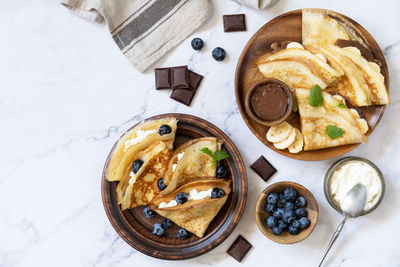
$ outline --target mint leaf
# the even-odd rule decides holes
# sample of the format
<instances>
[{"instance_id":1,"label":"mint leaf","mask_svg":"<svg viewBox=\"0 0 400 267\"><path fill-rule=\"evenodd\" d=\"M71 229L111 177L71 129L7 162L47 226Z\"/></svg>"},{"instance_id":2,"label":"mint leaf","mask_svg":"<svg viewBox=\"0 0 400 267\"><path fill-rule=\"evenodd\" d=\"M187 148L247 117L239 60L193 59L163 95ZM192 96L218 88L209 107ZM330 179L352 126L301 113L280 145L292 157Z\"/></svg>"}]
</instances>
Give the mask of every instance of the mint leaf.
<instances>
[{"instance_id":1,"label":"mint leaf","mask_svg":"<svg viewBox=\"0 0 400 267\"><path fill-rule=\"evenodd\" d=\"M341 108L347 108L347 107L343 102L339 102L336 107Z\"/></svg>"},{"instance_id":2,"label":"mint leaf","mask_svg":"<svg viewBox=\"0 0 400 267\"><path fill-rule=\"evenodd\" d=\"M226 151L222 151L222 150L220 151L216 151L214 155L217 162L218 161L223 160L223 159L230 158L230 156Z\"/></svg>"},{"instance_id":3,"label":"mint leaf","mask_svg":"<svg viewBox=\"0 0 400 267\"><path fill-rule=\"evenodd\" d=\"M340 137L344 134L344 130L334 125L328 125L326 128L326 133L331 139L335 139Z\"/></svg>"},{"instance_id":4,"label":"mint leaf","mask_svg":"<svg viewBox=\"0 0 400 267\"><path fill-rule=\"evenodd\" d=\"M314 107L318 107L323 105L324 101L322 94L321 87L317 84L315 85L314 85L310 91L309 98L309 104Z\"/></svg>"},{"instance_id":5,"label":"mint leaf","mask_svg":"<svg viewBox=\"0 0 400 267\"><path fill-rule=\"evenodd\" d=\"M209 149L209 148L205 147L201 149L201 151L213 158L214 158L213 152Z\"/></svg>"}]
</instances>

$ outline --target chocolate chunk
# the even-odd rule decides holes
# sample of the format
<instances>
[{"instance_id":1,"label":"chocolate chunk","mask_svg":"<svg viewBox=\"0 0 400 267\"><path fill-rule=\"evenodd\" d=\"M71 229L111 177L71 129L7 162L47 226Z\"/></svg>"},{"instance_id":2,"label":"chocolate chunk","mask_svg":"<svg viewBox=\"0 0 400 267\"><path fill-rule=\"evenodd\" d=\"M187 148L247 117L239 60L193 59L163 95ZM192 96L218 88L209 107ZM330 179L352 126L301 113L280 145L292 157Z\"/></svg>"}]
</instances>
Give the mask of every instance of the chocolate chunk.
<instances>
[{"instance_id":1,"label":"chocolate chunk","mask_svg":"<svg viewBox=\"0 0 400 267\"><path fill-rule=\"evenodd\" d=\"M192 100L195 94L195 91L184 89L174 89L170 97L175 100L179 102L188 106L190 106Z\"/></svg>"},{"instance_id":2,"label":"chocolate chunk","mask_svg":"<svg viewBox=\"0 0 400 267\"><path fill-rule=\"evenodd\" d=\"M164 89L170 89L171 87L171 81L170 68L159 68L155 69L155 80L156 88L157 90Z\"/></svg>"},{"instance_id":3,"label":"chocolate chunk","mask_svg":"<svg viewBox=\"0 0 400 267\"><path fill-rule=\"evenodd\" d=\"M188 70L187 66L181 66L179 67L175 67L171 68L171 74L172 88L174 89L178 89L189 88L189 83Z\"/></svg>"},{"instance_id":4,"label":"chocolate chunk","mask_svg":"<svg viewBox=\"0 0 400 267\"><path fill-rule=\"evenodd\" d=\"M231 32L242 31L246 31L245 16L244 14L233 14L231 15L223 15L223 18L224 32Z\"/></svg>"},{"instance_id":5,"label":"chocolate chunk","mask_svg":"<svg viewBox=\"0 0 400 267\"><path fill-rule=\"evenodd\" d=\"M227 251L227 253L239 262L241 262L245 256L252 247L252 246L245 238L240 235L238 237Z\"/></svg>"},{"instance_id":6,"label":"chocolate chunk","mask_svg":"<svg viewBox=\"0 0 400 267\"><path fill-rule=\"evenodd\" d=\"M277 170L262 156L260 156L251 166L252 169L266 182L268 181L270 177L271 177L275 174Z\"/></svg>"},{"instance_id":7,"label":"chocolate chunk","mask_svg":"<svg viewBox=\"0 0 400 267\"><path fill-rule=\"evenodd\" d=\"M360 50L361 54L366 60L371 62L375 62L375 58L371 50L365 47L360 43L358 41L352 40L337 39L335 43L335 45L342 48L352 46L357 48Z\"/></svg>"},{"instance_id":8,"label":"chocolate chunk","mask_svg":"<svg viewBox=\"0 0 400 267\"><path fill-rule=\"evenodd\" d=\"M198 88L203 78L203 76L190 70L189 71L189 90L193 91L197 91Z\"/></svg>"}]
</instances>

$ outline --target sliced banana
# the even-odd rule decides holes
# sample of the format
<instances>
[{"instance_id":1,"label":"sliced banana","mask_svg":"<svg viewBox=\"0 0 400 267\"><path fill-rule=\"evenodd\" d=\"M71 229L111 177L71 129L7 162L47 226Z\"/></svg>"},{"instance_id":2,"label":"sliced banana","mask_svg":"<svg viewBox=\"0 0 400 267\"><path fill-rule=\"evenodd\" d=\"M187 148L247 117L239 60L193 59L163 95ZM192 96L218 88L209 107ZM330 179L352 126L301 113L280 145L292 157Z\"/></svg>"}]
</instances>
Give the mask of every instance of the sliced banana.
<instances>
[{"instance_id":1,"label":"sliced banana","mask_svg":"<svg viewBox=\"0 0 400 267\"><path fill-rule=\"evenodd\" d=\"M280 142L275 142L274 145L277 149L285 149L292 145L294 141L296 136L296 132L294 127L290 126L291 129L290 132L289 136L287 138Z\"/></svg>"},{"instance_id":2,"label":"sliced banana","mask_svg":"<svg viewBox=\"0 0 400 267\"><path fill-rule=\"evenodd\" d=\"M292 153L296 153L300 152L303 148L304 143L303 138L303 136L301 132L296 127L295 130L296 134L294 142L288 147L289 152Z\"/></svg>"},{"instance_id":3,"label":"sliced banana","mask_svg":"<svg viewBox=\"0 0 400 267\"><path fill-rule=\"evenodd\" d=\"M288 138L291 133L292 127L291 125L286 122L282 122L282 123L272 126L268 131L266 137L269 142L274 142L272 143L279 142L280 142Z\"/></svg>"}]
</instances>

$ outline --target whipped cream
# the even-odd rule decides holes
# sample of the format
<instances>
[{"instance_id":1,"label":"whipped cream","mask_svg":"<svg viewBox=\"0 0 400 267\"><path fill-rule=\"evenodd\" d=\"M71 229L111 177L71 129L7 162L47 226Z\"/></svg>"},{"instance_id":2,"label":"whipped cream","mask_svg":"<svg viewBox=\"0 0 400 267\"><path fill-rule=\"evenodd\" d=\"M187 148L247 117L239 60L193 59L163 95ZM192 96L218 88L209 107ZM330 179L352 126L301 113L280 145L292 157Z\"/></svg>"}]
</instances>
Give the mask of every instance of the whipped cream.
<instances>
[{"instance_id":1,"label":"whipped cream","mask_svg":"<svg viewBox=\"0 0 400 267\"><path fill-rule=\"evenodd\" d=\"M176 168L178 163L181 159L183 156L185 152L182 152L178 154L177 157L177 161L176 163L172 165L172 172L174 172Z\"/></svg>"},{"instance_id":2,"label":"whipped cream","mask_svg":"<svg viewBox=\"0 0 400 267\"><path fill-rule=\"evenodd\" d=\"M213 189L206 190L202 191L198 191L197 189L192 189L189 193L188 200L198 200L207 198L211 198L211 194ZM177 206L179 204L174 200L172 200L168 202L161 202L158 207L159 208L165 208Z\"/></svg>"},{"instance_id":3,"label":"whipped cream","mask_svg":"<svg viewBox=\"0 0 400 267\"><path fill-rule=\"evenodd\" d=\"M337 169L333 174L331 179L331 183L330 187L333 198L341 205L347 193L351 190L353 186L359 183L363 184L366 188L366 203L363 210L367 210L372 207L373 207L377 200L382 190L381 180L377 172L373 167L368 164L361 161L349 161Z\"/></svg>"},{"instance_id":4,"label":"whipped cream","mask_svg":"<svg viewBox=\"0 0 400 267\"><path fill-rule=\"evenodd\" d=\"M139 129L136 133L136 138L135 138L128 140L125 141L125 146L124 151L126 152L128 148L142 141L148 136L152 134L158 133L157 132L157 131L153 129L154 130L148 130L144 131Z\"/></svg>"}]
</instances>

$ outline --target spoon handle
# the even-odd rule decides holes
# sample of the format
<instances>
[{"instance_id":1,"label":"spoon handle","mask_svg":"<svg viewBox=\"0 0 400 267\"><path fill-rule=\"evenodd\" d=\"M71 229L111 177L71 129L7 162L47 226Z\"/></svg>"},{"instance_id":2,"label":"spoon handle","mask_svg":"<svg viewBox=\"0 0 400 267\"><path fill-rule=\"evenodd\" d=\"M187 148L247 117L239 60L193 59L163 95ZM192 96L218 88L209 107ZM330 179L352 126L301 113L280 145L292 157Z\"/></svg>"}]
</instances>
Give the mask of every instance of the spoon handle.
<instances>
[{"instance_id":1,"label":"spoon handle","mask_svg":"<svg viewBox=\"0 0 400 267\"><path fill-rule=\"evenodd\" d=\"M330 249L340 234L342 230L347 218L345 217L339 225L333 235L327 247L319 264L318 267L321 267L323 262L327 255Z\"/></svg>"}]
</instances>

